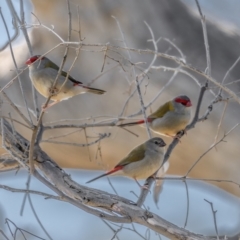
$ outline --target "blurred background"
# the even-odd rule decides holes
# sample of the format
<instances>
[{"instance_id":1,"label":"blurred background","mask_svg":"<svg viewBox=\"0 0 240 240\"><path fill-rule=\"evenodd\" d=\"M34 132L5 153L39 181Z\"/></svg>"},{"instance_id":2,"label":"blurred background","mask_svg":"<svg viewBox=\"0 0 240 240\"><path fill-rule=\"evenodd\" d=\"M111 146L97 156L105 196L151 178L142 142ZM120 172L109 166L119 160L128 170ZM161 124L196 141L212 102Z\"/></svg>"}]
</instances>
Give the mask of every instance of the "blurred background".
<instances>
[{"instance_id":1,"label":"blurred background","mask_svg":"<svg viewBox=\"0 0 240 240\"><path fill-rule=\"evenodd\" d=\"M105 0L99 1L95 0L83 1L71 0L70 4L72 16L72 41L78 41L78 5L81 25L81 36L86 44L93 44L97 43L124 46L116 21L112 16L116 17L120 24L125 37L127 46L136 49L154 49L152 42L148 41L151 37L150 33L144 22L145 20L152 29L156 39L162 38L158 44L158 51L174 56L181 57L179 53L164 38L169 39L181 49L188 64L203 71L206 67L206 57L201 22L194 0L154 0L148 1L126 0L117 1ZM105 74L100 75L104 60L104 53L98 50L102 48L83 47L76 63L71 71L71 75L82 82L107 91L106 95L100 96L88 94L77 96L67 101L62 102L49 109L43 118L44 125L53 122L59 123L59 119L73 119L69 122L80 124L101 120L105 116L110 119L116 117L120 114L134 82L131 65L125 61L123 57L128 58L128 52L119 50L118 53L108 52L109 56L117 61L107 58L104 67ZM60 166L66 168L90 170L106 170L111 168L123 158L132 148L146 140L148 136L145 128L137 126L130 129L140 137L115 127L89 128L86 132L89 142L94 141L99 133L111 133L111 136L88 148L65 145L58 145L45 142L40 145ZM225 74L240 55L239 40L239 27L240 23L238 12L240 5L239 1L215 0L210 1L199 0L203 13L206 17L212 68L212 77L221 83ZM167 174L180 176L185 174L191 166L210 146L214 140L225 103L217 103L207 121L201 122L184 136L170 157L170 167ZM198 178L225 179L240 182L239 168L240 166L239 127L227 137L225 142L221 143L203 158L188 176ZM24 1L26 23L30 25L39 21L43 24L51 28L66 41L68 33L68 17L66 1L62 0ZM198 85L188 76L179 73L173 81L147 111L148 115L166 101L177 95L184 94L188 95L192 101L194 110L196 106L200 89ZM60 41L53 33L41 27L30 28L28 30L34 54L43 54L57 45ZM144 94L144 103L149 103L168 81L172 77L173 72L161 70L151 70L142 86ZM55 141L86 143L84 130L64 129L44 132L44 140L55 137ZM8 83L15 75L9 47L0 52L0 62L5 63L0 66L1 87ZM240 120L239 105L232 100L227 107L220 130L219 138ZM27 45L21 33L13 43L13 48L19 69L25 66L25 61L30 57ZM17 80L6 91L10 98L20 106L24 106L22 95ZM21 76L22 82L29 106L33 109L33 104L30 80L27 69ZM146 69L154 56L147 54L131 53L131 62L136 63L142 62L138 66ZM240 196L239 186L233 184L214 182L210 184L216 185L231 194ZM55 49L46 56L59 65L60 64L66 47L62 46ZM137 95L130 100L125 116L138 112L141 108ZM9 30L14 33L7 4L1 3L2 11L8 23ZM227 77L226 84L239 79L239 63ZM206 91L200 113L204 114L213 97L210 93ZM159 57L154 65L158 66L177 67L176 63ZM78 179L81 184L98 173L88 172L80 171ZM70 66L76 54L75 48L71 48L65 65L66 71ZM28 140L32 132L16 124L16 127ZM13 117L19 119L18 115L12 111L9 105L3 104L2 113L7 114L10 110ZM164 184L164 190L169 189L165 185L170 185L178 190L181 183L168 182ZM239 91L239 83L228 85L237 95ZM211 191L212 186L203 183L200 192ZM90 186L102 188L106 186L108 180L101 180L101 185L94 184ZM205 79L191 72L201 84L205 84ZM46 100L38 94L39 108ZM122 178L117 178L120 185L124 186L126 180ZM19 2L14 0L14 6L19 10ZM3 34L1 38L1 44L7 41ZM230 195L226 194L221 200L226 201ZM234 221L239 224L239 212ZM212 91L219 91L211 83ZM198 183L194 183L190 189L194 190ZM1 31L5 33L4 25L0 25ZM171 143L171 139L163 138L167 143ZM123 66L116 67L119 61ZM37 16L38 20L31 13L32 11ZM204 202L207 211L209 206ZM26 114L26 110L22 107L22 111ZM214 225L211 229L214 235ZM0 194L7 194L1 190ZM238 207L238 200L234 198Z\"/></svg>"}]
</instances>

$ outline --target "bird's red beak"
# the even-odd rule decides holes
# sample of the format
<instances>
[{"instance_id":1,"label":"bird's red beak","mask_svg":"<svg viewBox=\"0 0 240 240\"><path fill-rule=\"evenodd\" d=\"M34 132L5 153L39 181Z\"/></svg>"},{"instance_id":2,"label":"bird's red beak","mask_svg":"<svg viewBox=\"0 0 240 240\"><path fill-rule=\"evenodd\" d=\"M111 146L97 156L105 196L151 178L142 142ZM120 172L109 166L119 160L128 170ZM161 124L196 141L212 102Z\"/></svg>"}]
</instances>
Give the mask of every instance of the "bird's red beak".
<instances>
[{"instance_id":1,"label":"bird's red beak","mask_svg":"<svg viewBox=\"0 0 240 240\"><path fill-rule=\"evenodd\" d=\"M186 105L186 107L191 107L192 105L191 101L188 101Z\"/></svg>"}]
</instances>

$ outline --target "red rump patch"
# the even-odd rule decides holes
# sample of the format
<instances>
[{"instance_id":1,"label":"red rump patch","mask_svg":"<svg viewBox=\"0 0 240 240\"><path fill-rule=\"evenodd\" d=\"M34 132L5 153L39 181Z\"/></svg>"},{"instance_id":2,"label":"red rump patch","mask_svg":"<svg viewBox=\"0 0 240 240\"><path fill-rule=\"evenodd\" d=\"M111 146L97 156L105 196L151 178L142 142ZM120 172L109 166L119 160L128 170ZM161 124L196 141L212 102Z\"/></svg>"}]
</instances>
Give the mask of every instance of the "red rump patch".
<instances>
[{"instance_id":1,"label":"red rump patch","mask_svg":"<svg viewBox=\"0 0 240 240\"><path fill-rule=\"evenodd\" d=\"M143 120L141 120L136 123L141 124L142 124L146 121Z\"/></svg>"},{"instance_id":2,"label":"red rump patch","mask_svg":"<svg viewBox=\"0 0 240 240\"><path fill-rule=\"evenodd\" d=\"M141 124L145 123L145 120L141 120L136 123ZM149 122L152 122L154 120L151 118L147 118L148 123Z\"/></svg>"},{"instance_id":3,"label":"red rump patch","mask_svg":"<svg viewBox=\"0 0 240 240\"><path fill-rule=\"evenodd\" d=\"M111 174L120 170L122 170L123 166L116 166L116 167L108 172L107 171L107 175Z\"/></svg>"},{"instance_id":4,"label":"red rump patch","mask_svg":"<svg viewBox=\"0 0 240 240\"><path fill-rule=\"evenodd\" d=\"M152 118L147 118L147 121L151 123L153 120Z\"/></svg>"}]
</instances>

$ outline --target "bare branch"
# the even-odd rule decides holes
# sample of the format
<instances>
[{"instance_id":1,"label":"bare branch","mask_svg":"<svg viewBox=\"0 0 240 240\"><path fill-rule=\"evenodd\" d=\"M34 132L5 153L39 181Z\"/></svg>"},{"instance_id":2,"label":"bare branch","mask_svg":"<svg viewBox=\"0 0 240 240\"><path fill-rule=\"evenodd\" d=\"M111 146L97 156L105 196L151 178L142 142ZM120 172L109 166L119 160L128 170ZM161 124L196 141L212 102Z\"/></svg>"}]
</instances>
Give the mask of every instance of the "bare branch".
<instances>
[{"instance_id":1,"label":"bare branch","mask_svg":"<svg viewBox=\"0 0 240 240\"><path fill-rule=\"evenodd\" d=\"M237 59L233 64L228 70L225 75L222 81L222 85L224 85L226 79L229 74L235 67L238 63L240 59L240 57L237 58ZM218 95L221 95L222 91L222 90L220 87Z\"/></svg>"},{"instance_id":2,"label":"bare branch","mask_svg":"<svg viewBox=\"0 0 240 240\"><path fill-rule=\"evenodd\" d=\"M99 134L99 138L96 140L89 143L83 144L74 143L64 142L57 141L47 140L42 140L42 142L44 142L56 144L67 145L81 147L87 147L93 145L97 143L103 139L109 137L110 137L111 134L109 133L105 133L103 134Z\"/></svg>"},{"instance_id":3,"label":"bare branch","mask_svg":"<svg viewBox=\"0 0 240 240\"><path fill-rule=\"evenodd\" d=\"M233 127L226 133L224 134L220 140L210 146L209 149L204 152L195 162L190 168L187 172L184 177L187 177L188 175L200 160L210 151L216 146L223 141L226 137L228 135L237 127L239 126L239 123L237 124Z\"/></svg>"},{"instance_id":4,"label":"bare branch","mask_svg":"<svg viewBox=\"0 0 240 240\"><path fill-rule=\"evenodd\" d=\"M183 177L156 177L156 179L165 180L171 180L188 181L198 181L215 182L230 183L235 185L239 187L240 187L240 183L235 182L235 181L224 179L217 179L201 178L190 178L182 176Z\"/></svg>"},{"instance_id":5,"label":"bare branch","mask_svg":"<svg viewBox=\"0 0 240 240\"><path fill-rule=\"evenodd\" d=\"M33 190L26 189L22 189L12 188L8 186L0 184L0 188L5 190L8 191L16 193L29 193L42 196L46 198L58 200L62 201L61 200L58 196L56 196L42 192Z\"/></svg>"},{"instance_id":6,"label":"bare branch","mask_svg":"<svg viewBox=\"0 0 240 240\"><path fill-rule=\"evenodd\" d=\"M221 117L219 123L217 127L217 131L215 136L213 144L215 144L217 141L217 137L218 139L220 129L225 115L227 107L229 102L227 101L226 100L224 107Z\"/></svg>"},{"instance_id":7,"label":"bare branch","mask_svg":"<svg viewBox=\"0 0 240 240\"><path fill-rule=\"evenodd\" d=\"M34 162L33 158L35 145L35 141L37 141L39 140L38 136L41 136L37 134L40 133L42 134L42 120L44 113L44 111L41 111L38 121L37 125L38 126L34 127L30 144L29 155L29 159L30 173L33 174L34 170ZM66 60L69 48L69 45L66 45L66 49L56 77L52 85L53 90L54 89L57 83L58 79L61 74L62 70ZM68 11L69 19L68 18L69 23L68 40L69 42L71 35L71 28L72 30L71 23L71 18L70 5L68 0L67 2ZM43 106L46 107L47 107L48 104L52 96L53 95L50 95ZM68 78L68 75L67 76Z\"/></svg>"},{"instance_id":8,"label":"bare branch","mask_svg":"<svg viewBox=\"0 0 240 240\"><path fill-rule=\"evenodd\" d=\"M9 43L12 43L19 35L19 28L17 27L16 20L15 16L13 16L12 22L13 20L12 24L14 28L14 33L12 37L11 37L9 42L9 38L6 42L7 43L4 43L0 49L0 52L7 48L9 45Z\"/></svg>"},{"instance_id":9,"label":"bare branch","mask_svg":"<svg viewBox=\"0 0 240 240\"><path fill-rule=\"evenodd\" d=\"M10 50L12 58L14 63L15 69L17 74L19 73L18 70L17 64L15 59L12 47L10 36L6 22L1 10L1 7L0 10L0 14L5 27L6 32L8 37ZM18 74L18 79L21 91L22 91L22 95L24 100L25 106L27 110L30 121L27 119L26 119L24 115L20 114L24 119L30 126L33 126L32 120L30 114L28 110L28 108L24 92L22 86L21 80ZM17 109L16 105L15 108L16 109ZM20 112L19 109L18 112Z\"/></svg>"},{"instance_id":10,"label":"bare branch","mask_svg":"<svg viewBox=\"0 0 240 240\"><path fill-rule=\"evenodd\" d=\"M122 223L136 222L137 223L146 226L163 235L172 239L178 239L179 236L186 237L190 239L217 239L215 238L202 236L190 232L166 221L155 214L137 207L135 203L127 199L98 190L89 188L78 184L71 179L69 175L64 172L47 154L42 151L40 147L36 146L35 149L35 154L34 158L39 170L46 176L45 182L48 182L47 186L60 194L61 200L65 201L87 212L100 217L100 218L115 222ZM9 133L6 137L8 142L14 146L15 142L11 142L11 127L4 119L4 127ZM11 150L12 155L19 158L19 150L12 147ZM16 137L24 143L28 141L16 132ZM40 176L35 168L34 175L39 179ZM25 154L25 150L21 153ZM106 213L110 211L112 214Z\"/></svg>"},{"instance_id":11,"label":"bare branch","mask_svg":"<svg viewBox=\"0 0 240 240\"><path fill-rule=\"evenodd\" d=\"M205 17L202 13L200 5L198 1L199 0L195 0L198 8L199 13L201 18L201 22L203 30L203 34L205 47L206 53L207 66L206 73L207 75L211 76L211 61L209 48L207 32L206 22L206 18Z\"/></svg>"},{"instance_id":12,"label":"bare branch","mask_svg":"<svg viewBox=\"0 0 240 240\"><path fill-rule=\"evenodd\" d=\"M50 235L46 229L43 225L36 212L31 199L30 194L27 194L28 200L33 213L39 225L43 231L47 236L50 240L54 240L53 239Z\"/></svg>"},{"instance_id":13,"label":"bare branch","mask_svg":"<svg viewBox=\"0 0 240 240\"><path fill-rule=\"evenodd\" d=\"M210 204L213 215L214 221L215 230L217 235L217 239L219 240L218 230L217 225L216 216L217 210L214 210L213 205L213 203L205 199L203 200Z\"/></svg>"}]
</instances>

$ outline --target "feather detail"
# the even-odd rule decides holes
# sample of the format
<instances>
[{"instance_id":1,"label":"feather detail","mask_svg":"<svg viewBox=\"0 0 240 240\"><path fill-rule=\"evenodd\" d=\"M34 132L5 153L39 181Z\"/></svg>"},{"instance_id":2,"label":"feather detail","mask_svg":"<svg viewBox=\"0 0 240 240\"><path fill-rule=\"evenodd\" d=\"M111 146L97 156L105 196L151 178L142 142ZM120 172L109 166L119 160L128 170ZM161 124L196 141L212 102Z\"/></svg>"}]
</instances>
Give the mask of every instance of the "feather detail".
<instances>
[{"instance_id":1,"label":"feather detail","mask_svg":"<svg viewBox=\"0 0 240 240\"><path fill-rule=\"evenodd\" d=\"M49 60L45 65L46 68L51 68L57 70L55 71L59 71L59 68L56 64ZM73 81L73 85L75 86L80 85L83 83L75 79L71 76L69 74L68 78L72 83ZM67 73L66 72L62 70L61 75L61 76L66 77L67 75Z\"/></svg>"},{"instance_id":2,"label":"feather detail","mask_svg":"<svg viewBox=\"0 0 240 240\"><path fill-rule=\"evenodd\" d=\"M163 105L158 108L155 112L150 115L149 114L149 118L155 119L156 118L162 118L166 113L170 111L174 111L174 107L172 101L169 101L167 102Z\"/></svg>"},{"instance_id":3,"label":"feather detail","mask_svg":"<svg viewBox=\"0 0 240 240\"><path fill-rule=\"evenodd\" d=\"M145 155L146 145L144 144L142 144L136 147L123 159L116 165L116 167L125 166L131 164L131 163L141 161L143 158L144 160Z\"/></svg>"},{"instance_id":4,"label":"feather detail","mask_svg":"<svg viewBox=\"0 0 240 240\"><path fill-rule=\"evenodd\" d=\"M59 67L54 63L48 59L48 60L45 65L45 68L52 68L56 70L57 71L59 71Z\"/></svg>"},{"instance_id":5,"label":"feather detail","mask_svg":"<svg viewBox=\"0 0 240 240\"><path fill-rule=\"evenodd\" d=\"M98 179L111 174L120 170L122 170L123 166L116 166L116 167L108 172L103 174L88 181L85 183L89 183L94 181Z\"/></svg>"},{"instance_id":6,"label":"feather detail","mask_svg":"<svg viewBox=\"0 0 240 240\"><path fill-rule=\"evenodd\" d=\"M100 95L104 94L106 91L99 89L88 87L83 85L80 87L86 88L84 89L88 89L88 92Z\"/></svg>"},{"instance_id":7,"label":"feather detail","mask_svg":"<svg viewBox=\"0 0 240 240\"><path fill-rule=\"evenodd\" d=\"M141 124L145 123L145 120L139 120L139 121L127 123L122 124L118 125L119 127L130 126ZM153 121L155 119L153 119L149 117L148 119L147 117L147 120L149 123Z\"/></svg>"}]
</instances>

